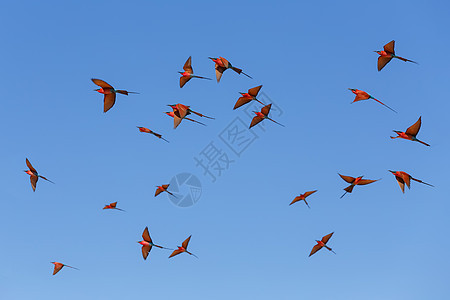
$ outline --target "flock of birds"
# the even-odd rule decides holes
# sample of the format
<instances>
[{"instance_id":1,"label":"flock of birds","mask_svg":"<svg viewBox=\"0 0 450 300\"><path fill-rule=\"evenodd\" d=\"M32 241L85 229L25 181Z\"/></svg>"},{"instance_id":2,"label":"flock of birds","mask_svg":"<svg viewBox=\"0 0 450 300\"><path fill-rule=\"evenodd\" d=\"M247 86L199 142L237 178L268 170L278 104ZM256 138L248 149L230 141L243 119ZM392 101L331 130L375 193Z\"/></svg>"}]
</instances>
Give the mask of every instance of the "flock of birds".
<instances>
[{"instance_id":1,"label":"flock of birds","mask_svg":"<svg viewBox=\"0 0 450 300\"><path fill-rule=\"evenodd\" d=\"M233 109L236 109L253 101L258 102L263 106L260 111L254 111L255 115L249 126L249 129L266 119L283 126L269 117L270 110L272 104L264 105L257 97L262 85L248 89L248 93L240 93L241 97L237 101ZM191 235L176 249L167 248L153 243L147 226L142 233L142 241L137 242L142 246L142 255L145 261L153 247L173 251L169 258L184 253L198 257L187 250ZM179 103L168 105L173 111L163 112L174 119L174 130L178 127L184 119L201 125L205 124L186 116L193 114L203 118L215 119L191 109L190 106ZM96 91L104 95L104 114L114 106L117 94L129 95L138 93L125 90L118 90L103 80L99 79L91 79L93 83L100 87ZM417 63L413 61L396 55L394 49L395 41L391 41L380 51L375 51L378 55L378 71L380 71L394 58L407 62ZM421 143L426 146L430 145L416 138L421 126L421 116L416 122L404 131L393 130L398 135L390 138L395 139L400 138ZM235 67L226 59L222 57L216 58L209 57L215 64L216 79L218 83L227 68L251 78L239 68ZM180 89L193 78L212 80L210 78L194 75L191 56L189 57L183 67L184 72L180 72ZM363 176L353 177L339 174L340 177L350 185L344 189L345 193L341 197L352 192L355 186L369 184L380 180L363 179ZM403 171L389 171L394 175L403 193L405 192L405 184L409 189L411 180L431 186L432 185L415 178ZM26 163L29 170L24 171L30 176L31 185L34 192L39 178L54 183L38 173L27 158ZM364 91L356 89L350 89L356 96L353 102L371 99L381 104L396 113L396 111ZM334 233L333 232L322 237L312 249L309 257L324 247L331 252L336 253L327 244ZM302 201L310 208L306 198L318 191L314 190L306 192L294 198L289 205ZM155 197L164 192L176 197L168 189L170 184L164 184L156 187ZM151 134L158 138L168 142L161 134L155 132L148 128L137 126L140 132ZM59 272L64 266L77 269L71 266L58 262L52 262L54 266L53 276ZM106 205L103 209L123 210L117 207L117 201Z\"/></svg>"}]
</instances>

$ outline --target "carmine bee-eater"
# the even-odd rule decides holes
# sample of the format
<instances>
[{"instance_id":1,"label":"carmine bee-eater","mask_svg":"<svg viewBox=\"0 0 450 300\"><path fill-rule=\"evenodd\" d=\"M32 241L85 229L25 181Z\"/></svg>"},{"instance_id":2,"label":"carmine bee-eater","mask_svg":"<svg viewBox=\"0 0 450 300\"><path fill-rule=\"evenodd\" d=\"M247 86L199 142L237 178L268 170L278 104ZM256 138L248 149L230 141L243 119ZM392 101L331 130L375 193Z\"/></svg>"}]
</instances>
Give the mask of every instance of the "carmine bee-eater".
<instances>
[{"instance_id":1,"label":"carmine bee-eater","mask_svg":"<svg viewBox=\"0 0 450 300\"><path fill-rule=\"evenodd\" d=\"M418 121L414 124L408 128L407 128L406 132L404 132L393 130L399 136L393 137L391 136L390 138L392 139L401 138L413 141L416 141L421 143L427 146L431 146L430 145L422 141L417 139L416 136L418 133L420 129L421 125L421 117L419 117Z\"/></svg>"},{"instance_id":2,"label":"carmine bee-eater","mask_svg":"<svg viewBox=\"0 0 450 300\"><path fill-rule=\"evenodd\" d=\"M116 90L110 85L104 81L100 79L90 79L94 82L93 83L101 87L100 89L96 89L93 91L97 91L100 93L104 94L104 113L105 113L114 106L116 97L116 93L127 95L132 93L133 94L140 94L136 92L131 92L124 90Z\"/></svg>"},{"instance_id":3,"label":"carmine bee-eater","mask_svg":"<svg viewBox=\"0 0 450 300\"><path fill-rule=\"evenodd\" d=\"M169 186L169 184L163 184L165 185L157 186L156 186L157 188L155 192L155 197L159 195L160 193L165 192L166 192L172 196L176 197L172 194L172 193L167 190L167 189Z\"/></svg>"},{"instance_id":4,"label":"carmine bee-eater","mask_svg":"<svg viewBox=\"0 0 450 300\"><path fill-rule=\"evenodd\" d=\"M392 58L396 58L404 61L407 62L417 63L417 62L398 56L395 55L395 49L394 51L395 41L393 40L384 46L384 50L380 51L373 51L380 55L378 59L378 71L382 70L386 64L390 62Z\"/></svg>"},{"instance_id":5,"label":"carmine bee-eater","mask_svg":"<svg viewBox=\"0 0 450 300\"><path fill-rule=\"evenodd\" d=\"M263 103L256 98L259 92L262 87L262 85L249 89L247 93L239 93L242 95L237 101L233 109L239 108L240 107L248 103L253 100L257 101L258 102L263 105L265 105Z\"/></svg>"},{"instance_id":6,"label":"carmine bee-eater","mask_svg":"<svg viewBox=\"0 0 450 300\"><path fill-rule=\"evenodd\" d=\"M152 131L152 130L149 129L144 127L137 126L137 127L141 133L142 132L152 134L157 137L167 142L169 142L169 141L163 138L162 135Z\"/></svg>"},{"instance_id":7,"label":"carmine bee-eater","mask_svg":"<svg viewBox=\"0 0 450 300\"><path fill-rule=\"evenodd\" d=\"M55 183L40 175L38 173L31 164L27 158L26 159L26 163L29 169L30 170L24 170L25 173L29 175L30 175L30 180L33 191L35 191L37 182L39 178L39 177L43 179L52 183Z\"/></svg>"},{"instance_id":8,"label":"carmine bee-eater","mask_svg":"<svg viewBox=\"0 0 450 300\"><path fill-rule=\"evenodd\" d=\"M138 241L138 243L142 245L141 251L144 259L145 261L152 248L154 246L162 249L173 250L173 249L163 247L159 245L154 244L149 234L148 227L146 227L143 232L142 235L143 241Z\"/></svg>"},{"instance_id":9,"label":"carmine bee-eater","mask_svg":"<svg viewBox=\"0 0 450 300\"><path fill-rule=\"evenodd\" d=\"M252 121L249 128L251 128L259 123L265 119L267 119L275 123L284 127L285 126L281 124L268 117L271 107L272 104L268 104L262 108L260 112L253 111L256 115L252 120Z\"/></svg>"},{"instance_id":10,"label":"carmine bee-eater","mask_svg":"<svg viewBox=\"0 0 450 300\"><path fill-rule=\"evenodd\" d=\"M316 240L317 243L312 249L309 256L313 255L314 254L318 251L324 247L328 250L336 254L332 249L326 245L327 243L334 233L334 232L331 233L323 237L320 241L318 240Z\"/></svg>"},{"instance_id":11,"label":"carmine bee-eater","mask_svg":"<svg viewBox=\"0 0 450 300\"><path fill-rule=\"evenodd\" d=\"M111 203L107 205L104 205L106 206L102 209L113 209L123 211L125 210L116 207L117 203L118 202L114 202L112 203Z\"/></svg>"},{"instance_id":12,"label":"carmine bee-eater","mask_svg":"<svg viewBox=\"0 0 450 300\"><path fill-rule=\"evenodd\" d=\"M306 205L307 205L309 209L310 208L308 202L306 201L306 197L307 197L316 192L318 191L316 190L312 191L309 191L294 198L294 200L288 205L291 205L299 201L304 201Z\"/></svg>"},{"instance_id":13,"label":"carmine bee-eater","mask_svg":"<svg viewBox=\"0 0 450 300\"><path fill-rule=\"evenodd\" d=\"M433 185L426 183L418 179L414 178L410 175L407 173L403 171L393 171L389 170L395 177L403 193L405 192L405 183L407 186L409 190L410 186L410 181L413 180L426 185L434 187L433 186Z\"/></svg>"},{"instance_id":14,"label":"carmine bee-eater","mask_svg":"<svg viewBox=\"0 0 450 300\"><path fill-rule=\"evenodd\" d=\"M193 75L194 74L193 69L191 65L191 56L190 56L185 63L183 67L184 71L185 72L178 72L182 75L180 78L180 88L181 88L192 78L197 78L211 80L213 79L209 78Z\"/></svg>"},{"instance_id":15,"label":"carmine bee-eater","mask_svg":"<svg viewBox=\"0 0 450 300\"><path fill-rule=\"evenodd\" d=\"M187 120L200 124L206 126L206 124L200 122L186 117L183 119ZM163 112L167 115L173 118L175 117L175 113L173 111L171 112Z\"/></svg>"},{"instance_id":16,"label":"carmine bee-eater","mask_svg":"<svg viewBox=\"0 0 450 300\"><path fill-rule=\"evenodd\" d=\"M191 236L189 236L184 242L183 240L182 246L178 246L178 249L174 250L170 256L168 257L170 258L184 252L193 256L197 258L199 258L196 255L188 251L187 250L188 244L190 240Z\"/></svg>"},{"instance_id":17,"label":"carmine bee-eater","mask_svg":"<svg viewBox=\"0 0 450 300\"><path fill-rule=\"evenodd\" d=\"M247 74L242 71L243 70L232 66L230 62L224 58L223 57L215 58L209 57L215 64L216 76L217 82L219 82L224 71L228 69L232 69L233 70L239 74L241 74L241 73L250 78L252 78Z\"/></svg>"},{"instance_id":18,"label":"carmine bee-eater","mask_svg":"<svg viewBox=\"0 0 450 300\"><path fill-rule=\"evenodd\" d=\"M351 89L349 88L356 96L353 102L352 103L359 101L364 100L372 99L388 108L389 109L397 113L395 110L378 100L366 92L361 90L355 89Z\"/></svg>"},{"instance_id":19,"label":"carmine bee-eater","mask_svg":"<svg viewBox=\"0 0 450 300\"><path fill-rule=\"evenodd\" d=\"M349 176L345 176L338 173L338 174L342 179L348 183L352 184L351 185L345 188L345 193L339 198L342 198L347 193L351 193L353 189L356 185L366 185L377 181L379 180L376 180L362 179L363 176L357 177L356 178Z\"/></svg>"},{"instance_id":20,"label":"carmine bee-eater","mask_svg":"<svg viewBox=\"0 0 450 300\"><path fill-rule=\"evenodd\" d=\"M67 267L78 270L77 268L57 262L52 262L50 263L54 264L54 268L53 275L54 275L60 271L63 267Z\"/></svg>"},{"instance_id":21,"label":"carmine bee-eater","mask_svg":"<svg viewBox=\"0 0 450 300\"><path fill-rule=\"evenodd\" d=\"M178 126L185 117L190 114L195 114L201 117L209 118L210 119L215 119L197 112L190 109L190 106L188 106L181 104L174 104L172 105L167 105L169 106L173 109L174 115L174 129L178 127Z\"/></svg>"}]
</instances>

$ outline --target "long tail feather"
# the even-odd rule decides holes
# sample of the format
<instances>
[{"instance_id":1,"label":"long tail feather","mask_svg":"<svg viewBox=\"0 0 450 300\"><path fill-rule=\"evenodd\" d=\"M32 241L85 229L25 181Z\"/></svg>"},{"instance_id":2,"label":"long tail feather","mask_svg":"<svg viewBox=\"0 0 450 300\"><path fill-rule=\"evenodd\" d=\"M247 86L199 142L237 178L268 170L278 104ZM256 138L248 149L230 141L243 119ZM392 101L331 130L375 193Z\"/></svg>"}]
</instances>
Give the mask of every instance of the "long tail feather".
<instances>
[{"instance_id":1,"label":"long tail feather","mask_svg":"<svg viewBox=\"0 0 450 300\"><path fill-rule=\"evenodd\" d=\"M403 61L407 62L411 62L417 64L419 64L417 62L401 57L397 56L393 56Z\"/></svg>"},{"instance_id":2,"label":"long tail feather","mask_svg":"<svg viewBox=\"0 0 450 300\"><path fill-rule=\"evenodd\" d=\"M269 118L266 119L270 120L275 123L283 127L285 127L285 126Z\"/></svg>"},{"instance_id":3,"label":"long tail feather","mask_svg":"<svg viewBox=\"0 0 450 300\"><path fill-rule=\"evenodd\" d=\"M397 111L396 111L390 107L378 100L372 97L372 99L383 105L394 112L397 113Z\"/></svg>"},{"instance_id":4,"label":"long tail feather","mask_svg":"<svg viewBox=\"0 0 450 300\"><path fill-rule=\"evenodd\" d=\"M213 79L205 77L197 76L196 77L195 75L191 77L203 79L211 80Z\"/></svg>"},{"instance_id":5,"label":"long tail feather","mask_svg":"<svg viewBox=\"0 0 450 300\"><path fill-rule=\"evenodd\" d=\"M415 181L429 186L434 187L433 185L427 183L415 178L411 177L411 179Z\"/></svg>"},{"instance_id":6,"label":"long tail feather","mask_svg":"<svg viewBox=\"0 0 450 300\"><path fill-rule=\"evenodd\" d=\"M421 143L427 146L431 146L430 145L420 140L416 139L416 141Z\"/></svg>"}]
</instances>

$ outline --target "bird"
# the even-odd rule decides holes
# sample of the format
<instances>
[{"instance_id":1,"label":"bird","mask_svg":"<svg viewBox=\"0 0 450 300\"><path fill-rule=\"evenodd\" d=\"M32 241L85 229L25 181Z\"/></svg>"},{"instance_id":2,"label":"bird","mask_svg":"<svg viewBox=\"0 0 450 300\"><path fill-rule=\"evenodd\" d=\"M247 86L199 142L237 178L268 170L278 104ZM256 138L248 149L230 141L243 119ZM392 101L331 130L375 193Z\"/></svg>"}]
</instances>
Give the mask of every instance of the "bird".
<instances>
[{"instance_id":1,"label":"bird","mask_svg":"<svg viewBox=\"0 0 450 300\"><path fill-rule=\"evenodd\" d=\"M313 191L309 191L294 198L294 200L288 205L291 205L299 201L304 201L308 208L311 208L306 200L307 197L316 192L318 191L316 190Z\"/></svg>"},{"instance_id":2,"label":"bird","mask_svg":"<svg viewBox=\"0 0 450 300\"><path fill-rule=\"evenodd\" d=\"M347 193L351 193L353 189L356 185L366 185L377 181L379 180L376 180L362 179L363 176L360 176L356 178L349 176L342 175L338 173L338 174L342 179L348 183L352 184L351 185L345 188L345 193L339 198L342 198Z\"/></svg>"},{"instance_id":3,"label":"bird","mask_svg":"<svg viewBox=\"0 0 450 300\"><path fill-rule=\"evenodd\" d=\"M184 119L200 124L206 126L206 124L200 122L186 117ZM163 112L167 115L173 118L175 117L175 113L173 111L171 112Z\"/></svg>"},{"instance_id":4,"label":"bird","mask_svg":"<svg viewBox=\"0 0 450 300\"><path fill-rule=\"evenodd\" d=\"M249 89L247 93L240 93L242 96L237 101L233 109L236 109L250 102L250 101L254 100L258 102L263 105L265 105L263 103L256 98L259 92L262 87L262 85Z\"/></svg>"},{"instance_id":5,"label":"bird","mask_svg":"<svg viewBox=\"0 0 450 300\"><path fill-rule=\"evenodd\" d=\"M395 45L395 41L393 40L385 45L384 46L384 50L378 51L373 51L380 55L378 58L378 71L382 70L386 64L390 62L392 58L396 58L402 60L406 62L411 62L417 64L417 62L398 56L395 55L395 51L394 49Z\"/></svg>"},{"instance_id":6,"label":"bird","mask_svg":"<svg viewBox=\"0 0 450 300\"><path fill-rule=\"evenodd\" d=\"M157 188L155 192L155 197L159 195L160 193L165 192L166 192L172 196L176 197L173 194L167 190L167 188L168 188L170 184L163 184L165 185L157 186L156 186Z\"/></svg>"},{"instance_id":7,"label":"bird","mask_svg":"<svg viewBox=\"0 0 450 300\"><path fill-rule=\"evenodd\" d=\"M335 232L333 232L329 234L324 236L320 241L318 240L316 240L317 244L313 247L309 255L309 257L311 256L324 247L335 254L336 254L332 249L326 245L327 243L334 233Z\"/></svg>"},{"instance_id":8,"label":"bird","mask_svg":"<svg viewBox=\"0 0 450 300\"><path fill-rule=\"evenodd\" d=\"M189 236L184 242L183 240L182 246L178 246L178 249L174 250L170 256L168 257L170 258L184 252L193 256L197 258L199 258L196 255L188 251L187 250L188 244L191 238L191 236Z\"/></svg>"},{"instance_id":9,"label":"bird","mask_svg":"<svg viewBox=\"0 0 450 300\"><path fill-rule=\"evenodd\" d=\"M403 193L405 192L405 183L407 186L409 190L410 186L410 181L413 180L426 185L434 187L433 185L426 183L418 179L414 178L409 174L403 171L395 171L387 170L390 172L394 175Z\"/></svg>"},{"instance_id":10,"label":"bird","mask_svg":"<svg viewBox=\"0 0 450 300\"><path fill-rule=\"evenodd\" d=\"M53 275L54 275L60 271L63 267L68 267L73 269L80 270L76 268L62 263L56 262L52 262L50 263L54 264L54 268Z\"/></svg>"},{"instance_id":11,"label":"bird","mask_svg":"<svg viewBox=\"0 0 450 300\"><path fill-rule=\"evenodd\" d=\"M125 210L116 207L117 203L118 202L114 202L112 203L111 203L107 205L104 205L106 206L102 209L114 209L122 211L123 211Z\"/></svg>"},{"instance_id":12,"label":"bird","mask_svg":"<svg viewBox=\"0 0 450 300\"><path fill-rule=\"evenodd\" d=\"M138 128L140 132L148 133L152 134L157 137L167 142L169 142L169 141L163 138L162 135L152 131L152 130L149 129L144 127L137 126L137 128Z\"/></svg>"},{"instance_id":13,"label":"bird","mask_svg":"<svg viewBox=\"0 0 450 300\"><path fill-rule=\"evenodd\" d=\"M133 94L140 94L136 92L125 91L127 90L116 90L110 85L104 81L100 79L96 79L92 78L92 82L97 85L101 87L100 89L96 89L93 91L97 91L100 93L104 94L104 113L105 113L114 106L116 97L116 93L127 95L132 93Z\"/></svg>"},{"instance_id":14,"label":"bird","mask_svg":"<svg viewBox=\"0 0 450 300\"><path fill-rule=\"evenodd\" d=\"M142 255L144 259L145 260L146 260L153 246L156 247L163 249L172 250L174 249L172 249L163 247L163 246L158 245L154 244L149 234L148 227L146 227L143 232L142 235L143 241L138 241L138 243L142 245L141 251L142 249Z\"/></svg>"},{"instance_id":15,"label":"bird","mask_svg":"<svg viewBox=\"0 0 450 300\"><path fill-rule=\"evenodd\" d=\"M27 157L26 159L26 163L29 169L30 170L24 170L25 173L29 175L30 175L30 180L33 191L37 190L36 189L36 185L39 178L39 177L54 184L54 182L50 181L50 180L43 176L39 175L35 168L31 165L31 164Z\"/></svg>"},{"instance_id":16,"label":"bird","mask_svg":"<svg viewBox=\"0 0 450 300\"><path fill-rule=\"evenodd\" d=\"M173 109L174 115L174 129L176 129L181 122L187 115L191 114L195 114L201 117L204 117L210 119L215 119L212 117L210 117L197 112L190 109L190 106L188 106L178 103L180 104L172 104L167 106L169 106Z\"/></svg>"},{"instance_id":17,"label":"bird","mask_svg":"<svg viewBox=\"0 0 450 300\"><path fill-rule=\"evenodd\" d=\"M352 103L362 100L365 100L372 99L383 105L394 112L398 113L396 111L390 107L378 100L366 92L361 90L348 88L356 95L356 96L353 102Z\"/></svg>"},{"instance_id":18,"label":"bird","mask_svg":"<svg viewBox=\"0 0 450 300\"><path fill-rule=\"evenodd\" d=\"M193 75L194 74L193 69L191 65L191 56L190 56L185 63L183 67L184 71L185 72L178 72L182 75L180 78L180 88L181 88L192 78L198 78L202 79L213 80L210 78Z\"/></svg>"},{"instance_id":19,"label":"bird","mask_svg":"<svg viewBox=\"0 0 450 300\"><path fill-rule=\"evenodd\" d=\"M232 66L230 62L224 58L222 57L217 58L209 57L215 64L216 76L217 82L220 82L222 75L225 70L230 69L234 70L236 73L241 74L241 73L248 77L252 79L252 77L242 71L243 70Z\"/></svg>"},{"instance_id":20,"label":"bird","mask_svg":"<svg viewBox=\"0 0 450 300\"><path fill-rule=\"evenodd\" d=\"M409 140L418 142L423 144L427 146L431 146L430 145L422 141L417 139L416 136L418 133L420 129L421 125L421 117L419 117L418 121L411 126L404 132L393 130L398 135L395 137L389 137L392 139L401 138Z\"/></svg>"},{"instance_id":21,"label":"bird","mask_svg":"<svg viewBox=\"0 0 450 300\"><path fill-rule=\"evenodd\" d=\"M256 115L252 120L249 128L251 128L259 123L265 119L271 120L273 122L284 127L285 126L275 121L268 117L271 107L272 104L268 104L262 108L260 112L253 111Z\"/></svg>"}]
</instances>

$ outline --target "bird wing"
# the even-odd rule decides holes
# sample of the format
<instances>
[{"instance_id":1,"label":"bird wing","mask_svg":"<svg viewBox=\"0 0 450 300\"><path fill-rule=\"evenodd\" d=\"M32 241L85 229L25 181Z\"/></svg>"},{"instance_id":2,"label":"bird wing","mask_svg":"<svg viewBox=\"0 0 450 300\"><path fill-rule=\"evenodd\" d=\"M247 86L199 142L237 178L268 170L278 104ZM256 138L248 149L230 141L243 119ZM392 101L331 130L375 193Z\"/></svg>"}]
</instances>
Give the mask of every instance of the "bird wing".
<instances>
[{"instance_id":1,"label":"bird wing","mask_svg":"<svg viewBox=\"0 0 450 300\"><path fill-rule=\"evenodd\" d=\"M192 77L181 76L180 79L180 88L182 88L191 78Z\"/></svg>"},{"instance_id":2,"label":"bird wing","mask_svg":"<svg viewBox=\"0 0 450 300\"><path fill-rule=\"evenodd\" d=\"M217 63L215 66L216 76L217 82L220 82L220 80L224 71L226 70L226 68L218 65Z\"/></svg>"},{"instance_id":3,"label":"bird wing","mask_svg":"<svg viewBox=\"0 0 450 300\"><path fill-rule=\"evenodd\" d=\"M266 116L268 116L269 112L270 112L271 106L273 104L269 104L265 106L261 109L261 113L262 113Z\"/></svg>"},{"instance_id":4,"label":"bird wing","mask_svg":"<svg viewBox=\"0 0 450 300\"><path fill-rule=\"evenodd\" d=\"M259 123L263 120L263 118L258 116L255 116L252 120L252 121L249 128L251 128Z\"/></svg>"},{"instance_id":5,"label":"bird wing","mask_svg":"<svg viewBox=\"0 0 450 300\"><path fill-rule=\"evenodd\" d=\"M222 62L224 67L227 68L229 68L231 65L228 60L222 57L219 57L219 58Z\"/></svg>"},{"instance_id":6,"label":"bird wing","mask_svg":"<svg viewBox=\"0 0 450 300\"><path fill-rule=\"evenodd\" d=\"M403 193L404 193L404 191L405 183L402 177L395 176L396 179Z\"/></svg>"},{"instance_id":7,"label":"bird wing","mask_svg":"<svg viewBox=\"0 0 450 300\"><path fill-rule=\"evenodd\" d=\"M149 234L148 227L146 227L143 232L142 237L144 240L145 241L146 241L150 243L152 243L152 240Z\"/></svg>"},{"instance_id":8,"label":"bird wing","mask_svg":"<svg viewBox=\"0 0 450 300\"><path fill-rule=\"evenodd\" d=\"M233 109L236 109L250 102L252 99L244 97L240 97L237 101Z\"/></svg>"},{"instance_id":9,"label":"bird wing","mask_svg":"<svg viewBox=\"0 0 450 300\"><path fill-rule=\"evenodd\" d=\"M304 196L305 198L314 193L318 191L316 190L312 191L309 191L305 193L304 192Z\"/></svg>"},{"instance_id":10,"label":"bird wing","mask_svg":"<svg viewBox=\"0 0 450 300\"><path fill-rule=\"evenodd\" d=\"M30 180L32 187L33 191L35 191L37 182L39 177L34 175L32 175L30 176Z\"/></svg>"},{"instance_id":11,"label":"bird wing","mask_svg":"<svg viewBox=\"0 0 450 300\"><path fill-rule=\"evenodd\" d=\"M338 174L342 179L348 183L353 183L355 179L354 177L342 175L338 173Z\"/></svg>"},{"instance_id":12,"label":"bird wing","mask_svg":"<svg viewBox=\"0 0 450 300\"><path fill-rule=\"evenodd\" d=\"M63 264L57 263L56 263L54 267L53 275L54 275L60 271L64 266Z\"/></svg>"},{"instance_id":13,"label":"bird wing","mask_svg":"<svg viewBox=\"0 0 450 300\"><path fill-rule=\"evenodd\" d=\"M189 109L189 107L181 104L177 104L176 107L177 112L178 110L178 114L181 119L185 117L188 113Z\"/></svg>"},{"instance_id":14,"label":"bird wing","mask_svg":"<svg viewBox=\"0 0 450 300\"><path fill-rule=\"evenodd\" d=\"M183 67L184 70L189 73L192 74L194 73L191 65L191 56L190 56L185 63Z\"/></svg>"},{"instance_id":15,"label":"bird wing","mask_svg":"<svg viewBox=\"0 0 450 300\"><path fill-rule=\"evenodd\" d=\"M359 185L366 185L377 181L379 180L377 180L362 179L356 184Z\"/></svg>"},{"instance_id":16,"label":"bird wing","mask_svg":"<svg viewBox=\"0 0 450 300\"><path fill-rule=\"evenodd\" d=\"M378 61L378 71L381 71L387 63L389 63L392 58L393 57L387 57L379 56Z\"/></svg>"},{"instance_id":17,"label":"bird wing","mask_svg":"<svg viewBox=\"0 0 450 300\"><path fill-rule=\"evenodd\" d=\"M370 98L370 97L366 92L363 92L356 94L356 96L354 100L354 102L362 100L366 100Z\"/></svg>"},{"instance_id":18,"label":"bird wing","mask_svg":"<svg viewBox=\"0 0 450 300\"><path fill-rule=\"evenodd\" d=\"M405 133L408 135L416 136L418 133L420 129L421 125L421 117L419 117L418 121L407 129Z\"/></svg>"},{"instance_id":19,"label":"bird wing","mask_svg":"<svg viewBox=\"0 0 450 300\"><path fill-rule=\"evenodd\" d=\"M409 189L410 187L410 180L411 176L408 174L404 172L405 173L401 175L403 176L401 177L405 184L406 184Z\"/></svg>"},{"instance_id":20,"label":"bird wing","mask_svg":"<svg viewBox=\"0 0 450 300\"><path fill-rule=\"evenodd\" d=\"M113 88L113 87L104 81L100 79L93 79L95 78L91 79L93 82L95 84L103 88Z\"/></svg>"},{"instance_id":21,"label":"bird wing","mask_svg":"<svg viewBox=\"0 0 450 300\"><path fill-rule=\"evenodd\" d=\"M181 122L183 118L178 117L180 116L174 115L174 129L176 129L178 127Z\"/></svg>"},{"instance_id":22,"label":"bird wing","mask_svg":"<svg viewBox=\"0 0 450 300\"><path fill-rule=\"evenodd\" d=\"M191 238L191 236L189 236L184 242L183 240L182 247L185 249L187 249L189 242Z\"/></svg>"},{"instance_id":23,"label":"bird wing","mask_svg":"<svg viewBox=\"0 0 450 300\"><path fill-rule=\"evenodd\" d=\"M142 246L141 251L142 249L142 254L145 261L150 252L152 248L152 245L145 245L147 246Z\"/></svg>"},{"instance_id":24,"label":"bird wing","mask_svg":"<svg viewBox=\"0 0 450 300\"><path fill-rule=\"evenodd\" d=\"M32 171L33 173L37 173L37 172L31 164L27 158L26 157L26 162L27 166L31 172Z\"/></svg>"},{"instance_id":25,"label":"bird wing","mask_svg":"<svg viewBox=\"0 0 450 300\"><path fill-rule=\"evenodd\" d=\"M166 189L168 188L170 184L166 184L162 185L163 188Z\"/></svg>"},{"instance_id":26,"label":"bird wing","mask_svg":"<svg viewBox=\"0 0 450 300\"><path fill-rule=\"evenodd\" d=\"M116 95L114 92L110 94L105 94L104 97L104 113L105 113L114 106L116 97Z\"/></svg>"},{"instance_id":27,"label":"bird wing","mask_svg":"<svg viewBox=\"0 0 450 300\"><path fill-rule=\"evenodd\" d=\"M177 249L176 251L175 249L169 257L170 258L179 254L185 251Z\"/></svg>"},{"instance_id":28,"label":"bird wing","mask_svg":"<svg viewBox=\"0 0 450 300\"><path fill-rule=\"evenodd\" d=\"M323 247L318 244L316 244L312 249L310 254L309 256L313 255L314 254L322 248Z\"/></svg>"},{"instance_id":29,"label":"bird wing","mask_svg":"<svg viewBox=\"0 0 450 300\"><path fill-rule=\"evenodd\" d=\"M248 94L254 97L256 97L257 96L259 92L262 87L262 85L255 87L248 90Z\"/></svg>"},{"instance_id":30,"label":"bird wing","mask_svg":"<svg viewBox=\"0 0 450 300\"><path fill-rule=\"evenodd\" d=\"M334 233L334 232L331 233L323 237L321 241L325 244L327 243Z\"/></svg>"},{"instance_id":31,"label":"bird wing","mask_svg":"<svg viewBox=\"0 0 450 300\"><path fill-rule=\"evenodd\" d=\"M155 192L155 197L158 195L163 192L163 190L159 188L157 188L157 190Z\"/></svg>"},{"instance_id":32,"label":"bird wing","mask_svg":"<svg viewBox=\"0 0 450 300\"><path fill-rule=\"evenodd\" d=\"M111 208L116 208L117 202L113 202L115 203L110 203Z\"/></svg>"},{"instance_id":33,"label":"bird wing","mask_svg":"<svg viewBox=\"0 0 450 300\"><path fill-rule=\"evenodd\" d=\"M395 45L395 41L393 39L391 42L387 43L384 47L384 51L388 53L395 54L395 50L394 49Z\"/></svg>"},{"instance_id":34,"label":"bird wing","mask_svg":"<svg viewBox=\"0 0 450 300\"><path fill-rule=\"evenodd\" d=\"M302 200L300 196L295 197L294 200L288 205L291 205L301 200Z\"/></svg>"}]
</instances>

